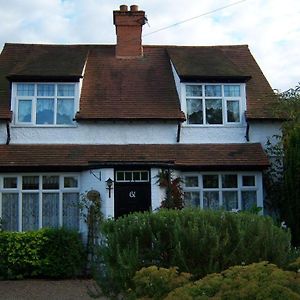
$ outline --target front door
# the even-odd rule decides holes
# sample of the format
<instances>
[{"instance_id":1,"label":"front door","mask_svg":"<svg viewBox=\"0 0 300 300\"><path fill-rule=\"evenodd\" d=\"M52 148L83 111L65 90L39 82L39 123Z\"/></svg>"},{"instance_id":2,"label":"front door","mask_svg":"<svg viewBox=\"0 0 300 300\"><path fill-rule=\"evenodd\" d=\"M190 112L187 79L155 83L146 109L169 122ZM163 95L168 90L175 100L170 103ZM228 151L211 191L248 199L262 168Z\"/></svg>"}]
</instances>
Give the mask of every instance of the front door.
<instances>
[{"instance_id":1,"label":"front door","mask_svg":"<svg viewBox=\"0 0 300 300\"><path fill-rule=\"evenodd\" d=\"M141 211L147 211L151 209L151 187L149 170L115 170L115 183L114 196L115 218L128 214L132 212Z\"/></svg>"}]
</instances>

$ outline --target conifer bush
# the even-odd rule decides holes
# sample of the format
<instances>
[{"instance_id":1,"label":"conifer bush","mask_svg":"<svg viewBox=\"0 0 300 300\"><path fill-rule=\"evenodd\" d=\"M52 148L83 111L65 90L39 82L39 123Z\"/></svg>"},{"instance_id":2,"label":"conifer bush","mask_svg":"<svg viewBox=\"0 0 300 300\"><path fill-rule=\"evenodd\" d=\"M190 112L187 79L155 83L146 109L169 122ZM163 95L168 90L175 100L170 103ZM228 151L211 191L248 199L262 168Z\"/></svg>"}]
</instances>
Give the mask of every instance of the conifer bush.
<instances>
[{"instance_id":1,"label":"conifer bush","mask_svg":"<svg viewBox=\"0 0 300 300\"><path fill-rule=\"evenodd\" d=\"M104 291L114 290L115 292L124 291L132 287L132 280L136 271L144 267L155 265L160 268L178 267L178 271L191 273L194 278L200 278L210 273L222 271L233 265L246 264L266 260L281 266L287 263L290 246L290 233L274 225L271 218L247 213L235 213L220 211L214 211L195 209L185 209L183 210L161 210L155 213L148 212L136 213L113 220L107 220L103 225L102 230L105 241L100 248L99 263L102 267L98 273L100 285Z\"/></svg>"},{"instance_id":2,"label":"conifer bush","mask_svg":"<svg viewBox=\"0 0 300 300\"><path fill-rule=\"evenodd\" d=\"M276 266L276 265L265 262L261 262L245 266L237 266L231 267L227 270L220 273L211 274L195 282L180 287L169 293L169 295L159 299L174 300L211 299L232 299L276 299L280 300L284 299L295 300L300 299L300 277L294 272L284 271Z\"/></svg>"}]
</instances>

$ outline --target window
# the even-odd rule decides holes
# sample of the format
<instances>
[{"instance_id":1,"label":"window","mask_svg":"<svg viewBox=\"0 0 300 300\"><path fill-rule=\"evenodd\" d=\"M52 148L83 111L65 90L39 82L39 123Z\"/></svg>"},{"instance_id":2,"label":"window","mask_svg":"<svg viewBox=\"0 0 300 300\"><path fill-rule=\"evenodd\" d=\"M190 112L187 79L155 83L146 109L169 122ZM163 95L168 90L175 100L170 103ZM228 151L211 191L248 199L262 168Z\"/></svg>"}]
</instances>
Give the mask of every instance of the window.
<instances>
[{"instance_id":1,"label":"window","mask_svg":"<svg viewBox=\"0 0 300 300\"><path fill-rule=\"evenodd\" d=\"M127 170L125 171L116 171L116 181L119 182L148 182L149 180L149 171L142 170L138 170L130 171L132 170Z\"/></svg>"},{"instance_id":2,"label":"window","mask_svg":"<svg viewBox=\"0 0 300 300\"><path fill-rule=\"evenodd\" d=\"M16 83L15 85L16 105L15 124L41 125L39 126L48 125L73 125L73 120L75 113L75 103L76 83Z\"/></svg>"},{"instance_id":3,"label":"window","mask_svg":"<svg viewBox=\"0 0 300 300\"><path fill-rule=\"evenodd\" d=\"M242 90L240 84L186 84L185 87L186 111L187 115L187 124L207 125L236 124L241 122L241 98Z\"/></svg>"},{"instance_id":4,"label":"window","mask_svg":"<svg viewBox=\"0 0 300 300\"><path fill-rule=\"evenodd\" d=\"M215 173L205 173L203 174L186 174L184 177L184 198L186 207L200 207L206 209L217 209L221 208L229 211L236 210L246 210L251 208L255 205L257 205L257 192L258 188L256 184L256 176L251 174L221 173L223 174Z\"/></svg>"},{"instance_id":5,"label":"window","mask_svg":"<svg viewBox=\"0 0 300 300\"><path fill-rule=\"evenodd\" d=\"M79 230L79 208L78 204L79 198L79 187L77 175L70 175L44 174L46 175L0 176L0 211L4 230L17 231L23 231L36 230L43 227L52 227L56 228L60 226L64 226L71 229Z\"/></svg>"}]
</instances>

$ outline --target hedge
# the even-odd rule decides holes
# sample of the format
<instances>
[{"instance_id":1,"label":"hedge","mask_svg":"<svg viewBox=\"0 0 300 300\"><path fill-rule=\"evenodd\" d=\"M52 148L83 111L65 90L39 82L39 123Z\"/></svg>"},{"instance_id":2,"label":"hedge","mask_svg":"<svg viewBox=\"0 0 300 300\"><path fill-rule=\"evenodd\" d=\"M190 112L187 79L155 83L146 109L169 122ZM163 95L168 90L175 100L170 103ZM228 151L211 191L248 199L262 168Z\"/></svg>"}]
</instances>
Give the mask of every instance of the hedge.
<instances>
[{"instance_id":1,"label":"hedge","mask_svg":"<svg viewBox=\"0 0 300 300\"><path fill-rule=\"evenodd\" d=\"M246 213L236 213L195 209L185 209L180 211L176 210L161 210L155 213L148 212L136 213L114 220L104 222L102 232L105 242L100 248L98 256L98 280L105 293L125 291L132 287L132 279L136 271L152 265L167 268L176 266L180 272L187 272L192 274L194 279L200 278L210 273L222 271L233 265L246 264L267 260L280 266L287 263L290 247L290 233L274 225L272 218Z\"/></svg>"},{"instance_id":2,"label":"hedge","mask_svg":"<svg viewBox=\"0 0 300 300\"><path fill-rule=\"evenodd\" d=\"M68 278L77 276L81 273L85 264L84 246L77 232L64 229L53 229L47 228L36 231L22 232L8 232L6 231L0 232L0 279L28 278L33 277L58 278Z\"/></svg>"}]
</instances>

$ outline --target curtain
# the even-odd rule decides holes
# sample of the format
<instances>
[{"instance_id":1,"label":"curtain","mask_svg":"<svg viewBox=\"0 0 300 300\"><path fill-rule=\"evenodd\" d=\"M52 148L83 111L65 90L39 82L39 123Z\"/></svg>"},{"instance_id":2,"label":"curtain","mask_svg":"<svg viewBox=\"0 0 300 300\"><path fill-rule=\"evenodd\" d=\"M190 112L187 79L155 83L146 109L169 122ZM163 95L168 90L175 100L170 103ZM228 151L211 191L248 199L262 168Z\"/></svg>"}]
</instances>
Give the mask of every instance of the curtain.
<instances>
[{"instance_id":1,"label":"curtain","mask_svg":"<svg viewBox=\"0 0 300 300\"><path fill-rule=\"evenodd\" d=\"M55 227L55 228L59 227L59 193L43 193L42 198L42 227Z\"/></svg>"},{"instance_id":2,"label":"curtain","mask_svg":"<svg viewBox=\"0 0 300 300\"><path fill-rule=\"evenodd\" d=\"M2 216L3 230L12 231L18 231L18 219L19 215L18 210L18 194L16 193L3 193L2 196Z\"/></svg>"},{"instance_id":3,"label":"curtain","mask_svg":"<svg viewBox=\"0 0 300 300\"><path fill-rule=\"evenodd\" d=\"M23 193L22 196L22 217L23 231L36 230L39 228L39 194L37 193Z\"/></svg>"},{"instance_id":4,"label":"curtain","mask_svg":"<svg viewBox=\"0 0 300 300\"><path fill-rule=\"evenodd\" d=\"M70 229L79 230L79 194L77 193L64 193L63 196L63 226Z\"/></svg>"}]
</instances>

